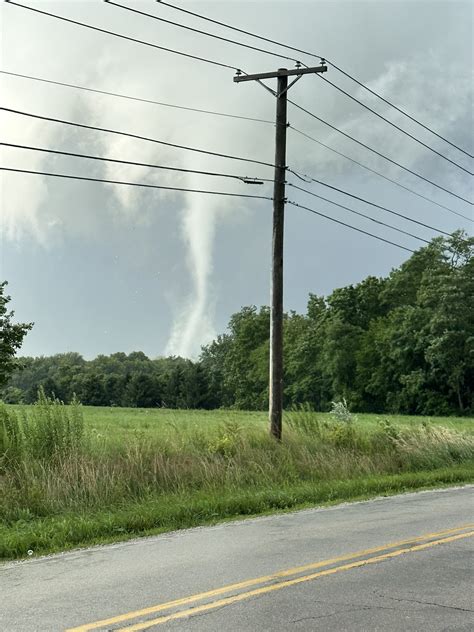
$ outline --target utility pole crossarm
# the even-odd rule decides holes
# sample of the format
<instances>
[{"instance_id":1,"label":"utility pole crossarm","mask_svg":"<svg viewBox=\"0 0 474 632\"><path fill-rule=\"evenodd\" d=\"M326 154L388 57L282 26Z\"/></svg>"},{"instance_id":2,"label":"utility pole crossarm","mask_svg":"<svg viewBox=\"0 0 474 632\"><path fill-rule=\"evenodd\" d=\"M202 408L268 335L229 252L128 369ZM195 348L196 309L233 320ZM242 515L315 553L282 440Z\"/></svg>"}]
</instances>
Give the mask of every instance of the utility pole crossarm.
<instances>
[{"instance_id":1,"label":"utility pole crossarm","mask_svg":"<svg viewBox=\"0 0 474 632\"><path fill-rule=\"evenodd\" d=\"M287 69L280 69L274 72L270 72L248 75L238 75L233 78L233 82L240 82L273 78L284 76L302 75L306 74L323 73L327 71L327 65L321 64L320 66L308 68L298 68L289 70Z\"/></svg>"}]
</instances>

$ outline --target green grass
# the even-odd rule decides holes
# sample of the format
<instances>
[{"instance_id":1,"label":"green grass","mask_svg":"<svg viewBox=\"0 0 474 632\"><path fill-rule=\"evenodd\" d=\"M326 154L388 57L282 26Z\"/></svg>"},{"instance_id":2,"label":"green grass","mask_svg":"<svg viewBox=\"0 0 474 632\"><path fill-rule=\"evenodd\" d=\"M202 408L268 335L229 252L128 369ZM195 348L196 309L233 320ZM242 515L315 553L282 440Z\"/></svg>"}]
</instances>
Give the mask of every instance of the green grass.
<instances>
[{"instance_id":1,"label":"green grass","mask_svg":"<svg viewBox=\"0 0 474 632\"><path fill-rule=\"evenodd\" d=\"M234 421L244 427L259 428L266 431L268 414L260 411L214 410L210 411L196 410L154 409L82 406L86 426L112 441L122 441L125 437L146 433L147 436L169 434L178 426L181 432L192 431L194 427L205 428L206 432L216 432L223 422ZM358 421L369 429L374 429L384 419L389 419L394 425L417 426L424 421L436 426L441 426L474 434L474 419L466 417L426 417L402 415L370 414L356 414ZM314 413L319 419L328 421L332 418L329 413ZM20 411L32 407L11 405L8 409ZM284 414L290 417L294 414L289 412Z\"/></svg>"},{"instance_id":2,"label":"green grass","mask_svg":"<svg viewBox=\"0 0 474 632\"><path fill-rule=\"evenodd\" d=\"M333 481L318 485L304 484L287 488L271 488L252 490L242 490L238 493L223 490L219 495L211 496L207 493L201 493L163 496L159 499L139 502L116 508L112 511L82 512L72 512L29 520L20 520L13 526L0 526L0 557L6 560L24 557L29 549L38 555L98 544L117 542L140 536L154 535L169 531L203 525L210 525L229 520L349 501L363 500L377 496L386 496L416 490L445 487L474 481L474 472L472 467L455 466L426 472L408 473L389 476L363 477L347 481Z\"/></svg>"},{"instance_id":3,"label":"green grass","mask_svg":"<svg viewBox=\"0 0 474 632\"><path fill-rule=\"evenodd\" d=\"M284 440L280 445L268 437L265 413L230 411L192 411L75 407L44 401L38 407L5 406L0 415L0 558L9 559L25 556L29 549L36 555L101 542L106 542L246 516L419 489L474 481L474 425L472 419L360 415L350 424L340 423L329 415L302 411L285 414Z\"/></svg>"}]
</instances>

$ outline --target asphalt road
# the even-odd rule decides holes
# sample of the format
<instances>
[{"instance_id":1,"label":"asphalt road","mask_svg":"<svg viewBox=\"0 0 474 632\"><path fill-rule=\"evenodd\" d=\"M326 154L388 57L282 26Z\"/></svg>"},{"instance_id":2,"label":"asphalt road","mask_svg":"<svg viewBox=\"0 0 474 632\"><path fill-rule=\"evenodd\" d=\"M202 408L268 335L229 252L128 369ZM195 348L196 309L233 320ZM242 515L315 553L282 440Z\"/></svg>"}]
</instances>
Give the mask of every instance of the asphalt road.
<instances>
[{"instance_id":1,"label":"asphalt road","mask_svg":"<svg viewBox=\"0 0 474 632\"><path fill-rule=\"evenodd\" d=\"M81 632L92 630L220 631L242 632L302 630L341 631L470 631L474 629L473 579L474 509L473 485L456 489L417 493L324 509L309 510L191 530L0 566L0 631L5 632L74 630Z\"/></svg>"}]
</instances>

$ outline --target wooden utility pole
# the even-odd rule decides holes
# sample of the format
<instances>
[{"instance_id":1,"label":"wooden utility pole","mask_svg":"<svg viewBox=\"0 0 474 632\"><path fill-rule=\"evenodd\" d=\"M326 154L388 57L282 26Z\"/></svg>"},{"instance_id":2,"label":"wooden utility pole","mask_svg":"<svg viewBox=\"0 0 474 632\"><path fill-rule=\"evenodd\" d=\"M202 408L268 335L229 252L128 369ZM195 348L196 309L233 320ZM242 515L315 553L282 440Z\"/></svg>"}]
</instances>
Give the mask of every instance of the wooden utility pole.
<instances>
[{"instance_id":1,"label":"wooden utility pole","mask_svg":"<svg viewBox=\"0 0 474 632\"><path fill-rule=\"evenodd\" d=\"M303 74L325 72L328 68L323 64L317 67L290 70L283 68L273 72L250 75L237 74L233 82L239 82L255 80L261 83L262 79L277 77L277 91L270 90L276 98L275 160L274 167L273 212L272 257L271 306L270 336L269 414L270 434L281 441L282 431L283 378L283 263L285 191L286 167L287 103L287 91ZM291 74L297 76L288 86L288 78Z\"/></svg>"},{"instance_id":2,"label":"wooden utility pole","mask_svg":"<svg viewBox=\"0 0 474 632\"><path fill-rule=\"evenodd\" d=\"M271 289L270 349L269 400L269 413L270 433L280 441L282 432L283 376L283 260L286 160L287 110L288 75L278 75L276 102L275 157L273 200L272 266Z\"/></svg>"}]
</instances>

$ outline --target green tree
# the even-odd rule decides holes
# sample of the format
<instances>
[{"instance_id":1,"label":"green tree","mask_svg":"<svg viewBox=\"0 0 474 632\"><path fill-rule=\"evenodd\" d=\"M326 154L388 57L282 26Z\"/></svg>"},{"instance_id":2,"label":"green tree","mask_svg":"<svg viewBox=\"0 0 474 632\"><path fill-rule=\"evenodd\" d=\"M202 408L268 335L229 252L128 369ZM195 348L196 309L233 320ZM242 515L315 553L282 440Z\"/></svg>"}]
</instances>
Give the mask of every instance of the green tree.
<instances>
[{"instance_id":1,"label":"green tree","mask_svg":"<svg viewBox=\"0 0 474 632\"><path fill-rule=\"evenodd\" d=\"M160 406L161 402L160 389L156 378L148 373L134 373L128 382L125 389L123 402L125 406L133 407L150 408Z\"/></svg>"},{"instance_id":2,"label":"green tree","mask_svg":"<svg viewBox=\"0 0 474 632\"><path fill-rule=\"evenodd\" d=\"M226 362L233 340L229 334L226 333L218 336L210 345L203 346L199 363L203 373L203 382L205 385L205 393L203 393L203 405L207 408L231 407L234 403L234 393L227 383L226 378Z\"/></svg>"},{"instance_id":3,"label":"green tree","mask_svg":"<svg viewBox=\"0 0 474 632\"><path fill-rule=\"evenodd\" d=\"M423 331L425 342L425 358L432 382L437 393L444 395L446 400L456 405L461 413L472 407L472 386L474 378L474 259L473 254L474 238L466 239L459 233L455 233L448 243L440 241L440 246L445 245L441 264L425 272L419 291L419 304L421 309L427 312L426 324Z\"/></svg>"},{"instance_id":4,"label":"green tree","mask_svg":"<svg viewBox=\"0 0 474 632\"><path fill-rule=\"evenodd\" d=\"M31 330L33 323L13 323L14 312L7 309L7 305L12 298L5 294L5 289L8 282L5 281L0 284L0 387L4 386L8 381L11 375L19 365L15 357L22 344L24 338L29 330Z\"/></svg>"},{"instance_id":5,"label":"green tree","mask_svg":"<svg viewBox=\"0 0 474 632\"><path fill-rule=\"evenodd\" d=\"M270 316L269 307L261 307L259 311L255 306L244 307L230 318L229 329L232 342L229 348L225 363L225 384L234 394L235 407L243 409L257 409L265 407L268 400L268 376L269 372L268 355Z\"/></svg>"}]
</instances>

